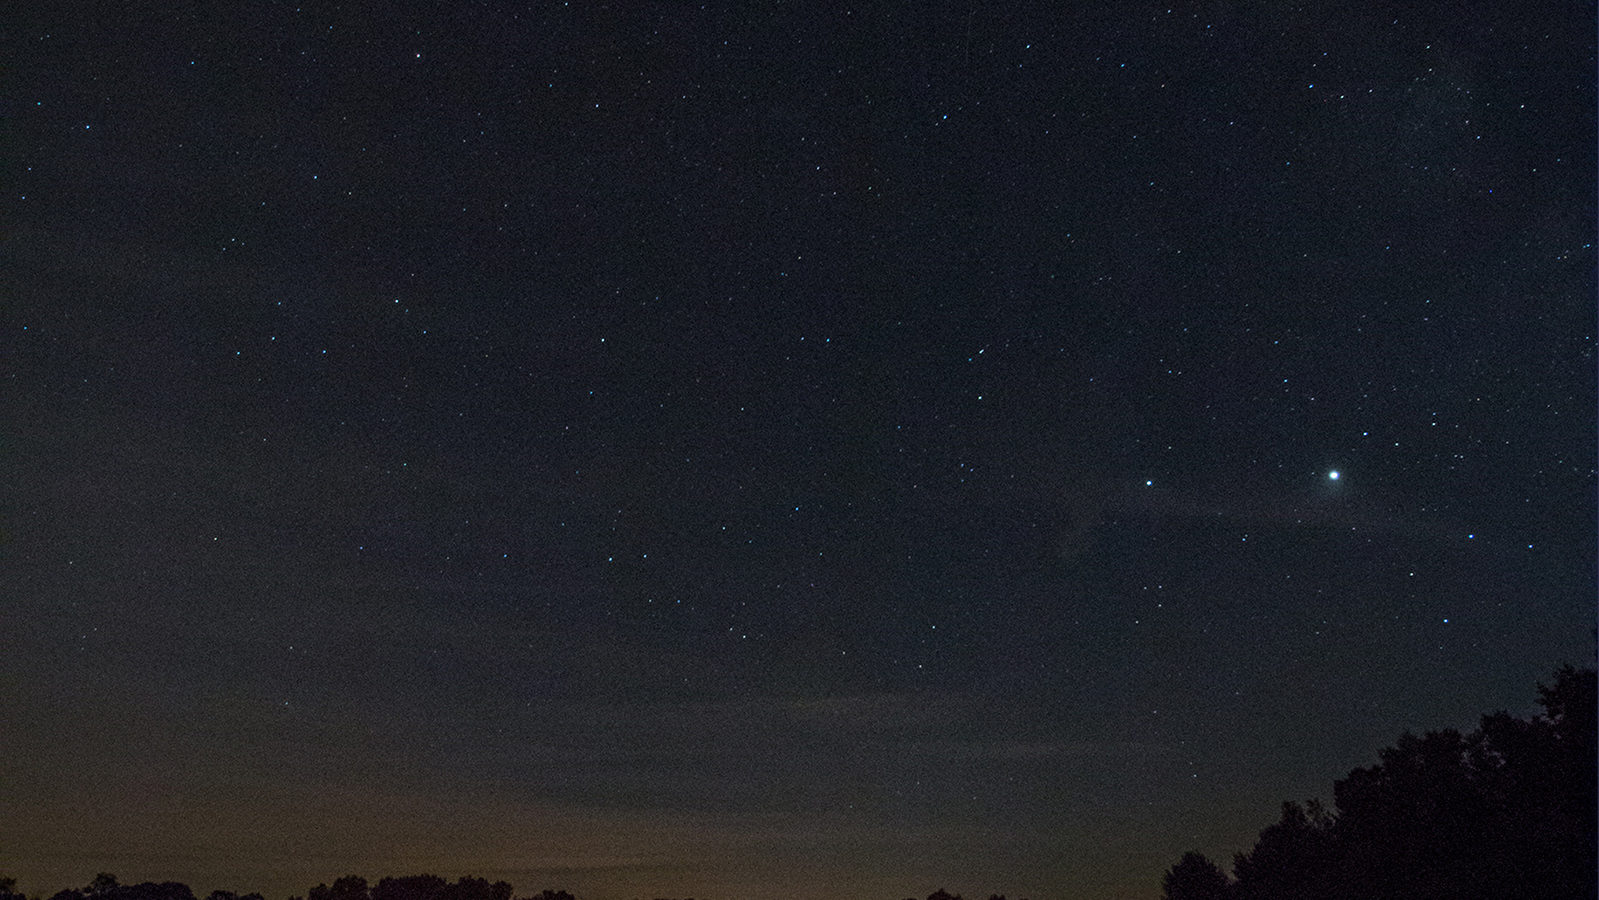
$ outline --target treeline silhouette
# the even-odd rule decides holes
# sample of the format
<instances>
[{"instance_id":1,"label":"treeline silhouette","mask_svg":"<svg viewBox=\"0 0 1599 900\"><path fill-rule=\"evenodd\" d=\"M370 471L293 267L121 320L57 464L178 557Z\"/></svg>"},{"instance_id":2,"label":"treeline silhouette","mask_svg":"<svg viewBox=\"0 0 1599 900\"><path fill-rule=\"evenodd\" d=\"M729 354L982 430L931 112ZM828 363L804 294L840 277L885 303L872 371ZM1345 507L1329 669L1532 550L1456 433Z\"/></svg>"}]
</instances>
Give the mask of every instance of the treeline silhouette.
<instances>
[{"instance_id":1,"label":"treeline silhouette","mask_svg":"<svg viewBox=\"0 0 1599 900\"><path fill-rule=\"evenodd\" d=\"M305 897L293 896L288 900L513 900L513 886L505 881L490 882L486 879L464 876L452 884L439 876L425 874L405 877L385 877L370 887L364 877L352 875L337 879L332 886L320 884L310 889ZM135 885L122 885L112 873L99 873L88 886L80 889L64 889L51 896L48 900L198 900L190 887L178 882L146 882ZM225 890L213 890L204 900L265 900L260 893L240 894ZM30 900L15 890L16 878L0 877L0 900ZM519 900L577 900L572 894L564 890L545 889L541 893Z\"/></svg>"},{"instance_id":2,"label":"treeline silhouette","mask_svg":"<svg viewBox=\"0 0 1599 900\"><path fill-rule=\"evenodd\" d=\"M1556 672L1553 686L1537 686L1542 713L1523 720L1502 712L1483 716L1479 729L1464 735L1453 729L1401 736L1395 746L1379 750L1379 764L1357 769L1334 784L1334 810L1316 800L1283 803L1280 821L1261 830L1253 849L1234 855L1231 875L1201 853L1189 851L1163 875L1164 900L1495 900L1521 898L1592 900L1599 892L1599 746L1595 736L1599 697L1595 669L1567 666ZM382 878L373 886L360 876L348 875L288 900L513 900L513 885L463 875L455 883L427 874ZM48 900L198 900L188 885L172 882L121 885L113 874L101 873L85 888L60 890ZM204 900L264 900L261 894L214 890ZM15 878L0 877L0 900L31 900L15 890ZM523 900L577 900L569 891L547 889ZM940 889L926 900L965 900Z\"/></svg>"},{"instance_id":3,"label":"treeline silhouette","mask_svg":"<svg viewBox=\"0 0 1599 900\"><path fill-rule=\"evenodd\" d=\"M194 894L187 884L175 882L146 882L134 885L121 885L114 874L102 872L96 875L89 885L80 889L64 889L51 896L50 900L197 900ZM215 890L205 900L265 900L260 893L238 894L230 891ZM30 900L15 890L15 878L0 878L0 900Z\"/></svg>"},{"instance_id":4,"label":"treeline silhouette","mask_svg":"<svg viewBox=\"0 0 1599 900\"><path fill-rule=\"evenodd\" d=\"M501 880L490 884L486 879L464 876L452 885L439 876L423 874L403 877L385 877L369 888L365 878L353 875L337 879L331 888L321 883L310 890L304 900L512 900L513 886ZM570 893L546 889L542 894L529 900L575 900ZM297 896L289 900L303 900Z\"/></svg>"},{"instance_id":5,"label":"treeline silhouette","mask_svg":"<svg viewBox=\"0 0 1599 900\"><path fill-rule=\"evenodd\" d=\"M927 900L964 900L961 894L958 893L951 895L941 888L928 896ZM990 896L989 900L1007 900L1004 894L994 894ZM916 900L916 898L906 898L906 900Z\"/></svg>"},{"instance_id":6,"label":"treeline silhouette","mask_svg":"<svg viewBox=\"0 0 1599 900\"><path fill-rule=\"evenodd\" d=\"M1231 877L1204 855L1191 851L1164 874L1165 900L1398 900L1491 900L1523 898L1592 900L1596 895L1599 748L1596 744L1596 673L1567 665L1556 672L1554 686L1538 685L1543 712L1524 720L1502 712L1483 716L1479 729L1464 735L1452 729L1399 737L1397 745L1379 751L1379 764L1355 770L1334 785L1334 811L1315 800L1283 803L1280 821L1262 830L1252 850L1235 854Z\"/></svg>"},{"instance_id":7,"label":"treeline silhouette","mask_svg":"<svg viewBox=\"0 0 1599 900\"><path fill-rule=\"evenodd\" d=\"M337 879L331 887L324 883L310 889L304 898L293 896L288 900L512 900L513 888L510 883L465 876L453 884L438 876L425 874L405 877L384 877L371 887L362 876L351 875ZM146 882L135 885L121 885L113 874L101 873L85 888L60 890L49 900L198 900L188 885L176 882ZM214 890L204 900L265 900L260 893L239 894L224 890ZM0 900L29 900L24 895L15 891L16 879L0 876ZM578 900L566 890L545 889L541 893L519 900ZM928 896L926 900L964 900L963 896L940 889ZM988 900L1007 900L1003 894L992 894Z\"/></svg>"}]
</instances>

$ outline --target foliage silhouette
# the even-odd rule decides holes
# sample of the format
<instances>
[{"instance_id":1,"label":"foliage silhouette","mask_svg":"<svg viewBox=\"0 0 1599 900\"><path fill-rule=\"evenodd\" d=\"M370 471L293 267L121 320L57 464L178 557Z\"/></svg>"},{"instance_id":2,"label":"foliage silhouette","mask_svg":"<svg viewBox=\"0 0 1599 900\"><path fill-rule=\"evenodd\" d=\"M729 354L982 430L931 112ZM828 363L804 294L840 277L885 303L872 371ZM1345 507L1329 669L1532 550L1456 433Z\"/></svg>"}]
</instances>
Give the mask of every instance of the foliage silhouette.
<instances>
[{"instance_id":1,"label":"foliage silhouette","mask_svg":"<svg viewBox=\"0 0 1599 900\"><path fill-rule=\"evenodd\" d=\"M308 891L308 900L369 900L370 894L366 880L362 876L348 875L336 880L331 888L320 884Z\"/></svg>"},{"instance_id":2,"label":"foliage silhouette","mask_svg":"<svg viewBox=\"0 0 1599 900\"><path fill-rule=\"evenodd\" d=\"M952 895L945 890L940 888L928 896L926 900L964 900L961 894L957 893ZM988 900L1006 900L1005 894L991 894ZM915 900L915 898L907 898L907 900Z\"/></svg>"},{"instance_id":3,"label":"foliage silhouette","mask_svg":"<svg viewBox=\"0 0 1599 900\"><path fill-rule=\"evenodd\" d=\"M1177 864L1167 871L1163 879L1163 900L1227 900L1230 887L1226 873L1215 863L1203 855L1190 850Z\"/></svg>"},{"instance_id":4,"label":"foliage silhouette","mask_svg":"<svg viewBox=\"0 0 1599 900\"><path fill-rule=\"evenodd\" d=\"M1340 900L1453 898L1459 900L1535 897L1557 900L1595 897L1599 834L1596 822L1599 769L1595 735L1596 671L1568 666L1556 671L1554 686L1538 686L1543 713L1524 720L1501 712L1483 716L1479 729L1465 736L1450 728L1416 737L1408 732L1378 754L1378 765L1356 769L1334 785L1336 814L1317 803L1284 803L1280 821L1262 830L1253 849L1235 856L1231 881L1213 862L1192 851L1167 872L1164 881L1166 900L1282 900L1312 896Z\"/></svg>"},{"instance_id":5,"label":"foliage silhouette","mask_svg":"<svg viewBox=\"0 0 1599 900\"><path fill-rule=\"evenodd\" d=\"M81 889L67 889L57 892L49 900L196 900L192 891L187 885L175 882L145 882L134 885L121 885L113 874L103 872L96 875L89 885Z\"/></svg>"},{"instance_id":6,"label":"foliage silhouette","mask_svg":"<svg viewBox=\"0 0 1599 900\"><path fill-rule=\"evenodd\" d=\"M307 892L306 900L511 900L514 886L504 881L493 882L470 876L462 876L453 885L438 875L420 874L401 877L384 877L370 887L362 876L350 875L337 879L331 888L321 883ZM575 900L569 892L546 890L532 900ZM295 896L289 900L301 900Z\"/></svg>"},{"instance_id":7,"label":"foliage silhouette","mask_svg":"<svg viewBox=\"0 0 1599 900\"><path fill-rule=\"evenodd\" d=\"M490 883L486 879L464 876L452 885L437 875L423 874L403 877L384 877L372 886L361 876L349 875L336 879L331 887L323 883L308 890L304 898L292 896L287 900L512 900L513 886L503 881ZM174 882L121 885L112 873L101 873L85 888L62 890L48 900L196 900L188 885ZM15 890L16 879L0 875L0 900L31 900ZM260 893L241 894L219 889L211 892L205 900L265 900ZM545 889L539 893L519 900L579 900L567 890ZM964 900L961 894L938 889L926 900ZM1209 894L1173 895L1174 900L1209 900ZM1006 900L1005 894L991 894L988 900Z\"/></svg>"}]
</instances>

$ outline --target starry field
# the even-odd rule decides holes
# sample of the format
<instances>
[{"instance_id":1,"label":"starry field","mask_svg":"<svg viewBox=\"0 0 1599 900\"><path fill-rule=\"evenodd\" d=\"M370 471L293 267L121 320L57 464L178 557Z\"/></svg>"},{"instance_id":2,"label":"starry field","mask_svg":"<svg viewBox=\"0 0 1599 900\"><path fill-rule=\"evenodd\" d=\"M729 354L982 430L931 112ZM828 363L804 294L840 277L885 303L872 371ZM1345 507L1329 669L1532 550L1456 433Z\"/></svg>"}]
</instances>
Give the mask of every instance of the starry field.
<instances>
[{"instance_id":1,"label":"starry field","mask_svg":"<svg viewBox=\"0 0 1599 900\"><path fill-rule=\"evenodd\" d=\"M1470 728L1484 711L1531 712L1539 679L1595 657L1595 7L1478 2L1423 12L1384 4L750 4L142 5L113 14L94 4L37 2L12 10L2 35L0 305L6 416L0 422L0 718L0 871L44 896L100 873L283 896L342 875L475 874L602 900L668 896L892 900L938 889L1046 900L1158 897L1162 870L1187 849L1228 860L1289 800L1318 796L1406 729Z\"/></svg>"}]
</instances>

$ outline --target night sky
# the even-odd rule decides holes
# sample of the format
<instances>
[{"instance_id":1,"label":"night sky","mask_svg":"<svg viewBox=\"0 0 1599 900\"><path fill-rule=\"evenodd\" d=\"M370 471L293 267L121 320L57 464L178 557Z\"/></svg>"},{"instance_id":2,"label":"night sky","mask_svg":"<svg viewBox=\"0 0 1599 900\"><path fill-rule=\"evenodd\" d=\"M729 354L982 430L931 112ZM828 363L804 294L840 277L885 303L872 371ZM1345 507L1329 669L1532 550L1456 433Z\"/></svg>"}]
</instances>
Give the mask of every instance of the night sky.
<instances>
[{"instance_id":1,"label":"night sky","mask_svg":"<svg viewBox=\"0 0 1599 900\"><path fill-rule=\"evenodd\" d=\"M593 899L896 900L937 890L1049 900L1158 897L1161 873L1190 848L1227 862L1291 799L1318 797L1406 729L1473 728L1484 711L1533 712L1538 681L1595 657L1595 13L1593 3L1201 3L573 3L188 4L17 3L0 34L0 526L0 870L31 895L84 885L97 873L286 897L342 875L481 875Z\"/></svg>"}]
</instances>

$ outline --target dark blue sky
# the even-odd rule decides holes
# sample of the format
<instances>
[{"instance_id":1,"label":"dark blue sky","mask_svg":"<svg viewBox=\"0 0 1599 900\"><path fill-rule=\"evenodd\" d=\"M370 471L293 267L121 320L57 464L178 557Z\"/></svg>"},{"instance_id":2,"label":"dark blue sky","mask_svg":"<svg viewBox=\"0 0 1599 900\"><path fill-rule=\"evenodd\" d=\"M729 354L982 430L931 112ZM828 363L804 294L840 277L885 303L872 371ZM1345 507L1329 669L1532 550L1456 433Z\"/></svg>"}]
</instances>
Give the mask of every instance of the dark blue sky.
<instances>
[{"instance_id":1,"label":"dark blue sky","mask_svg":"<svg viewBox=\"0 0 1599 900\"><path fill-rule=\"evenodd\" d=\"M1361 2L1285 11L1213 4L1060 11L1056 4L603 6L578 4L341 8L156 8L104 17L93 5L32 4L5 34L4 149L5 573L3 682L10 739L0 866L32 894L85 884L97 872L282 896L343 875L479 874L583 897L901 897L948 890L1039 899L1155 896L1161 872L1190 848L1227 860L1290 799L1318 796L1406 728L1471 727L1483 711L1530 712L1539 678L1595 655L1594 9L1485 3L1427 13Z\"/></svg>"}]
</instances>

